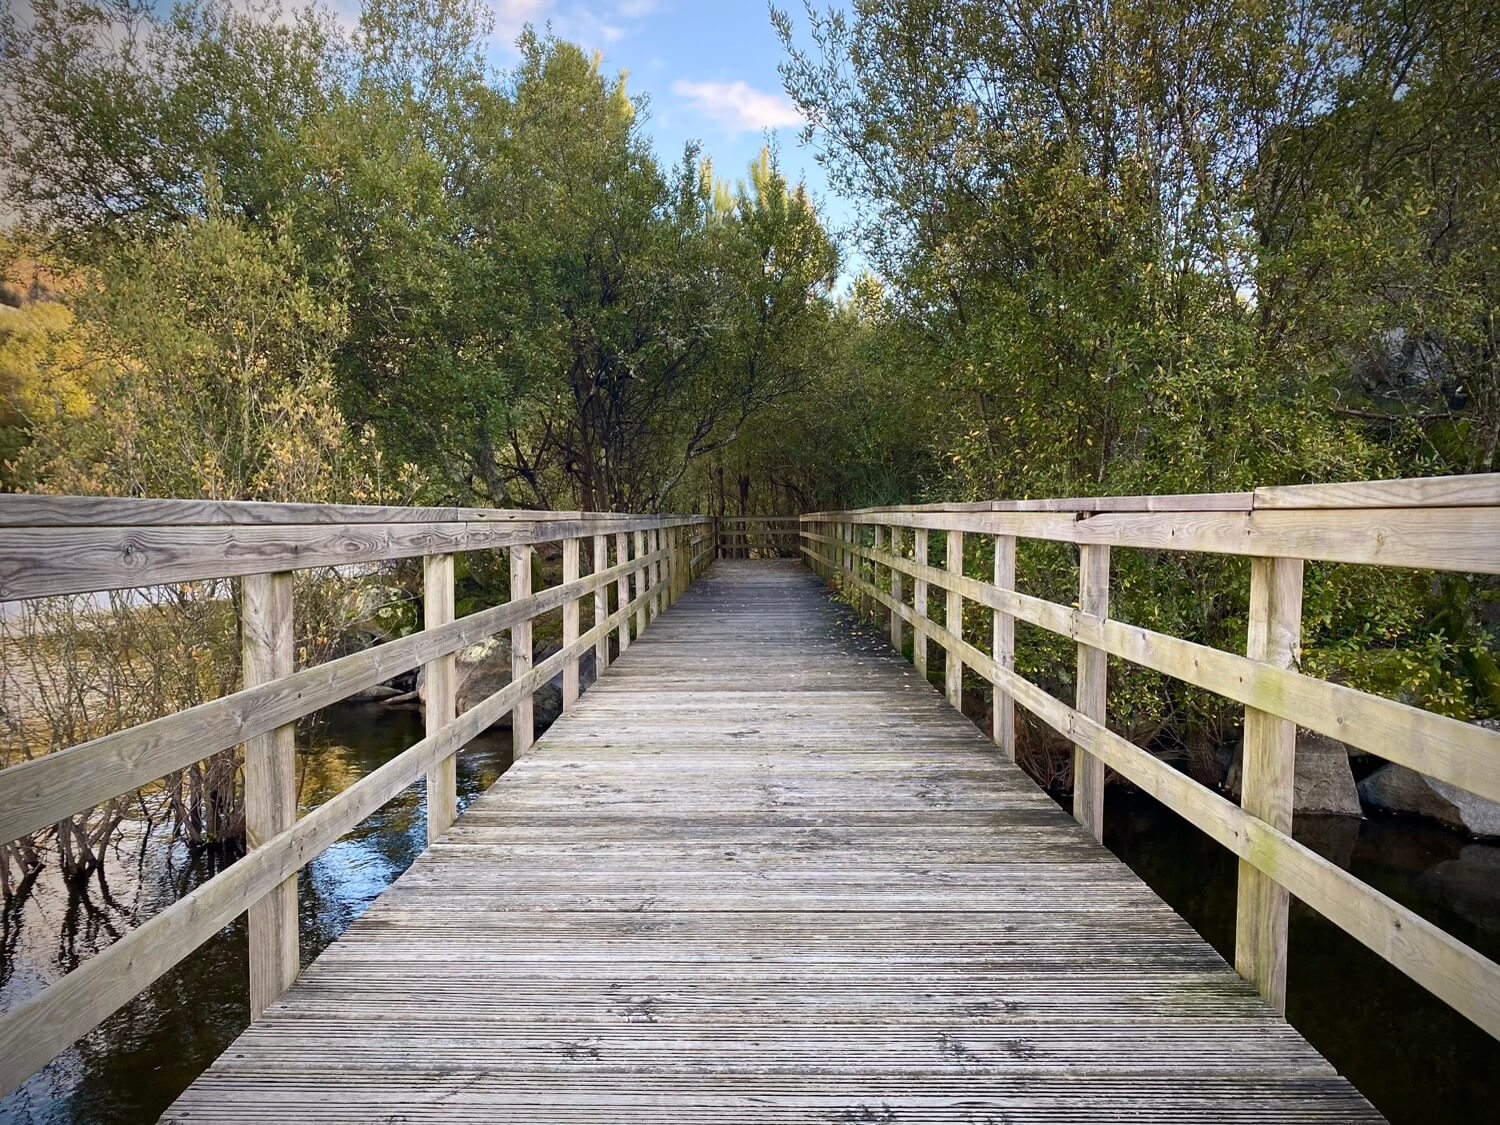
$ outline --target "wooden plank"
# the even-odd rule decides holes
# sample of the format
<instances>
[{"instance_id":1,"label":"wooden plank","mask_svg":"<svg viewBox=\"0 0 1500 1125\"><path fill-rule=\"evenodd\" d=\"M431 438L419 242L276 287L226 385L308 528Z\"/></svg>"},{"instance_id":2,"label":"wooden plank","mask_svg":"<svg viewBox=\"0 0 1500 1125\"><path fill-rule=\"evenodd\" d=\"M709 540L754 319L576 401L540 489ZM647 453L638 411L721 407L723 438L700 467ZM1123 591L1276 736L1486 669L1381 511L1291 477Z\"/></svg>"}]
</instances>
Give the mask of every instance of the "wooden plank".
<instances>
[{"instance_id":1,"label":"wooden plank","mask_svg":"<svg viewBox=\"0 0 1500 1125\"><path fill-rule=\"evenodd\" d=\"M1074 816L1096 840L1102 841L1104 828L1103 812L1105 781L1104 764L1080 746L1075 745L1073 760L1074 785L1073 800ZM1105 719L1107 692L1107 654L1094 646L1079 644L1077 655L1076 708L1082 714L1102 725ZM1110 553L1109 547L1086 545L1080 548L1079 583L1079 611L1101 619L1108 616Z\"/></svg>"},{"instance_id":2,"label":"wooden plank","mask_svg":"<svg viewBox=\"0 0 1500 1125\"><path fill-rule=\"evenodd\" d=\"M219 874L193 890L36 995L0 1015L0 1098L10 1093L32 1073L149 986L273 888L294 877L301 867L424 775L435 762L458 751L558 673L571 651L563 649L464 713L454 721L376 769ZM629 602L603 623L579 638L579 650L594 643L595 630L613 628L637 607ZM328 1056L326 1042L305 1053Z\"/></svg>"},{"instance_id":3,"label":"wooden plank","mask_svg":"<svg viewBox=\"0 0 1500 1125\"><path fill-rule=\"evenodd\" d=\"M313 713L352 694L505 629L522 620L559 607L567 596L582 595L611 580L626 581L633 564L583 579L572 587L561 586L461 618L448 625L414 634L261 685L0 770L0 840L8 841L41 829L77 812L138 788L219 751Z\"/></svg>"},{"instance_id":4,"label":"wooden plank","mask_svg":"<svg viewBox=\"0 0 1500 1125\"><path fill-rule=\"evenodd\" d=\"M536 523L559 519L620 520L632 518L627 514L574 511L542 511L526 509L490 509L446 506L436 507L377 506L249 501L0 494L0 526L46 527L90 527L120 525L147 526L276 525L295 524L501 522Z\"/></svg>"},{"instance_id":5,"label":"wooden plank","mask_svg":"<svg viewBox=\"0 0 1500 1125\"><path fill-rule=\"evenodd\" d=\"M457 681L455 652L446 652L423 665L424 691L423 709L425 734L433 735L457 716ZM424 591L423 614L424 630L434 630L451 623L455 616L455 561L452 555L424 556ZM457 783L456 756L451 756L436 763L426 776L427 841L432 843L451 827L457 813Z\"/></svg>"},{"instance_id":6,"label":"wooden plank","mask_svg":"<svg viewBox=\"0 0 1500 1125\"><path fill-rule=\"evenodd\" d=\"M579 696L579 662L576 657L564 663L561 699L562 710L566 711L576 703ZM562 580L564 584L575 582L580 578L580 542L576 537L563 540ZM578 636L580 623L580 607L577 599L570 599L562 606L563 622L563 646L571 646Z\"/></svg>"},{"instance_id":7,"label":"wooden plank","mask_svg":"<svg viewBox=\"0 0 1500 1125\"><path fill-rule=\"evenodd\" d=\"M602 534L596 534L593 538L593 548L592 575L598 575L608 569L608 537ZM600 632L595 645L596 677L602 674L612 660L608 632ZM594 623L602 622L609 615L609 591L607 585L600 585L594 593Z\"/></svg>"},{"instance_id":8,"label":"wooden plank","mask_svg":"<svg viewBox=\"0 0 1500 1125\"><path fill-rule=\"evenodd\" d=\"M1500 801L1500 773L1494 766L1500 755L1500 733L1242 656L1120 622L1103 620L1070 608L903 559L889 558L888 564L937 587L956 586L966 598L1130 661L1261 710L1490 799Z\"/></svg>"},{"instance_id":9,"label":"wooden plank","mask_svg":"<svg viewBox=\"0 0 1500 1125\"><path fill-rule=\"evenodd\" d=\"M1471 507L1500 507L1500 473L1491 473L1412 479L1264 487L1254 490L1254 507L1258 509L1307 509Z\"/></svg>"},{"instance_id":10,"label":"wooden plank","mask_svg":"<svg viewBox=\"0 0 1500 1125\"><path fill-rule=\"evenodd\" d=\"M602 527L642 530L685 521L691 517L618 517L603 521L596 519L501 522L188 526L0 527L0 601L328 566L363 564L434 554L508 547L592 533Z\"/></svg>"},{"instance_id":11,"label":"wooden plank","mask_svg":"<svg viewBox=\"0 0 1500 1125\"><path fill-rule=\"evenodd\" d=\"M636 569L634 590L637 596L647 587L648 574L640 562L647 554L645 532L638 529L634 534L635 558L638 564ZM636 617L636 632L638 636L644 632L648 623L648 601L641 601Z\"/></svg>"},{"instance_id":12,"label":"wooden plank","mask_svg":"<svg viewBox=\"0 0 1500 1125\"><path fill-rule=\"evenodd\" d=\"M992 690L991 723L991 738L1008 760L1016 761L1016 720L1014 699L997 683ZM1015 617L1002 609L994 608L992 612L992 656L998 666L1013 671L1015 646ZM1014 590L1016 582L1016 539L1012 536L995 536L994 540L993 585L998 590Z\"/></svg>"},{"instance_id":13,"label":"wooden plank","mask_svg":"<svg viewBox=\"0 0 1500 1125\"><path fill-rule=\"evenodd\" d=\"M1240 859L1237 895L1235 968L1252 983L1277 1011L1286 1011L1286 972L1289 899L1286 890L1248 861ZM1287 836L1292 828L1295 776L1296 724L1255 708L1245 709L1242 764L1242 807L1246 812ZM1246 654L1250 659L1290 669L1299 661L1303 587L1303 561L1284 559L1252 559Z\"/></svg>"},{"instance_id":14,"label":"wooden plank","mask_svg":"<svg viewBox=\"0 0 1500 1125\"><path fill-rule=\"evenodd\" d=\"M243 685L250 689L292 674L295 656L293 578L289 572L247 576L241 583L241 660ZM248 905L249 1012L252 1022L294 982L299 968L297 887L295 878L288 878ZM244 743L244 784L246 846L253 851L292 826L297 817L297 785L295 725L287 724Z\"/></svg>"},{"instance_id":15,"label":"wooden plank","mask_svg":"<svg viewBox=\"0 0 1500 1125\"><path fill-rule=\"evenodd\" d=\"M1054 1120L1376 1121L1372 1110L1164 905L1027 780L888 649L851 643L816 581L791 563L721 561L566 715L316 963L299 984L168 1112L165 1121L364 1119L678 1122ZM816 751L796 740L825 737Z\"/></svg>"},{"instance_id":16,"label":"wooden plank","mask_svg":"<svg viewBox=\"0 0 1500 1125\"><path fill-rule=\"evenodd\" d=\"M511 661L513 682L522 682L533 667L533 627L530 617L511 626ZM512 714L512 748L514 756L518 758L527 753L533 744L535 736L533 695L527 692L517 699ZM512 547L509 556L510 600L521 600L531 595L533 548L527 544Z\"/></svg>"},{"instance_id":17,"label":"wooden plank","mask_svg":"<svg viewBox=\"0 0 1500 1125\"><path fill-rule=\"evenodd\" d=\"M840 518L857 523L883 522L937 530L949 529L989 535L1002 534L1079 544L1268 557L1299 557L1310 560L1477 573L1500 573L1500 507L1455 507L1418 509L1260 510L1249 512L1161 512L1080 514L1051 512L1013 512L929 513L917 512L849 513Z\"/></svg>"},{"instance_id":18,"label":"wooden plank","mask_svg":"<svg viewBox=\"0 0 1500 1125\"><path fill-rule=\"evenodd\" d=\"M909 623L932 634L940 643L960 649L964 660L985 676L1003 685L1023 707L1219 842L1285 887L1289 892L1492 1035L1500 1039L1500 966L1426 920L1122 737L1050 695L1015 672L1001 669L988 655L950 635L939 626L901 606Z\"/></svg>"},{"instance_id":19,"label":"wooden plank","mask_svg":"<svg viewBox=\"0 0 1500 1125\"><path fill-rule=\"evenodd\" d=\"M891 612L889 616L890 641L892 646L898 653L904 650L904 633L902 617L897 613ZM898 567L888 567L891 598L898 603L903 601L903 573ZM890 552L893 557L903 555L902 534L898 528L888 528ZM880 544L876 544L876 551L880 551Z\"/></svg>"},{"instance_id":20,"label":"wooden plank","mask_svg":"<svg viewBox=\"0 0 1500 1125\"><path fill-rule=\"evenodd\" d=\"M916 628L913 638L913 662L918 675L925 679L928 675L928 634L924 629ZM917 618L927 619L929 598L928 581L923 577L917 577L914 581L913 604ZM925 568L928 561L929 539L927 528L913 528L914 557L917 566Z\"/></svg>"},{"instance_id":21,"label":"wooden plank","mask_svg":"<svg viewBox=\"0 0 1500 1125\"><path fill-rule=\"evenodd\" d=\"M617 603L623 607L631 601L631 583L629 567L630 546L628 535L621 531L615 535L617 567L622 571L617 586ZM618 650L621 655L629 648L631 640L631 627L628 615L621 623L618 630Z\"/></svg>"},{"instance_id":22,"label":"wooden plank","mask_svg":"<svg viewBox=\"0 0 1500 1125\"><path fill-rule=\"evenodd\" d=\"M963 662L956 652L945 652L945 694L950 704L962 711ZM962 575L964 571L964 534L960 531L952 531L946 534L946 569L951 574ZM945 624L948 631L957 636L963 636L963 597L956 589L949 588L946 595Z\"/></svg>"}]
</instances>

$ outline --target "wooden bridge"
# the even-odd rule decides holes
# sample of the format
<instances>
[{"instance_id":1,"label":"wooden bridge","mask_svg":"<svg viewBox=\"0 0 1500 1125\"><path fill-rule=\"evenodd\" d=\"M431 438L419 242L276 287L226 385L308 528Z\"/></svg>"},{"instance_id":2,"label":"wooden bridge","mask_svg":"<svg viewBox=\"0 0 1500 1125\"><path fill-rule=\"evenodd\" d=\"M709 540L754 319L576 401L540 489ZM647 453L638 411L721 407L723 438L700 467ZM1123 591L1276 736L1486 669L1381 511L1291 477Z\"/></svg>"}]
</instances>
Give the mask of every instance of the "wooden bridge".
<instances>
[{"instance_id":1,"label":"wooden bridge","mask_svg":"<svg viewBox=\"0 0 1500 1125\"><path fill-rule=\"evenodd\" d=\"M246 857L0 1020L0 1077L10 1089L249 909L253 1024L166 1114L174 1121L1359 1121L1380 1118L1283 1019L1288 894L1295 894L1493 1035L1500 1034L1500 967L1291 839L1292 738L1299 723L1490 798L1500 798L1500 735L1297 672L1302 559L1500 573L1500 488L1494 478L1450 478L1211 496L1005 503L812 514L761 526L743 519L721 540L705 518L0 497L0 600L242 575L245 688L219 700L0 771L0 837L9 841L215 752L243 743L251 848ZM1106 765L1164 802L1242 858L1235 972L1099 842ZM1247 706L1242 808L1109 731L1103 705L1109 655L1218 692ZM298 977L295 872L354 824L425 776L431 846L362 918ZM1108 618L1110 547L1250 555L1247 654L1226 653ZM291 669L291 570L424 556L427 614L422 632L311 669ZM419 664L427 674L427 738L298 820L293 780L295 719ZM1013 764L1017 702L1075 744L1075 817L1066 815ZM512 711L518 762L455 822L454 757L463 744ZM1013 670L1015 621L1063 633L1079 646L1075 701L1053 698ZM1016 539L1029 537L1078 545L1079 604L1069 608L1016 590ZM452 653L502 628L513 632L513 683L457 716ZM500 547L511 553L511 601L454 619L453 554ZM530 695L560 675L566 713L533 745ZM562 614L563 649L533 667L530 628L542 613ZM531 551L561 540L562 584L533 593ZM959 713L966 671L993 691L986 733ZM580 696L579 658L590 649L605 672ZM946 566L929 563L931 534L941 534ZM775 559L792 542L808 564Z\"/></svg>"}]
</instances>

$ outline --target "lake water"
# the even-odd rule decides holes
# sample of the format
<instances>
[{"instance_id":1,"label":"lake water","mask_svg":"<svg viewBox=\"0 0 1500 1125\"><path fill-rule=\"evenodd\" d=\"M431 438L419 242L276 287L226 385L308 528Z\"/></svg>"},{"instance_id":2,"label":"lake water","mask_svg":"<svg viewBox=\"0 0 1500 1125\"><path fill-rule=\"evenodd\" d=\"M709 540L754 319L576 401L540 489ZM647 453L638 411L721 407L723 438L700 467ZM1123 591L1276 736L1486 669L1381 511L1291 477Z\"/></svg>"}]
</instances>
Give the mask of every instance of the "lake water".
<instances>
[{"instance_id":1,"label":"lake water","mask_svg":"<svg viewBox=\"0 0 1500 1125\"><path fill-rule=\"evenodd\" d=\"M1289 1015L1294 1024L1397 1125L1494 1121L1500 1098L1500 1045L1317 916L1294 902L1290 936ZM246 938L243 917L0 1105L0 1123L124 1123L153 1121L247 1024ZM212 874L216 862L135 832L112 859L107 897L95 885L87 900L72 899L57 884L40 881L29 900L0 914L0 1006L11 1006ZM1392 821L1302 820L1297 838L1493 958L1500 957L1500 847L1471 843L1441 830ZM1236 867L1233 857L1148 797L1111 789L1107 804L1106 842L1226 957L1232 954ZM392 802L312 863L299 879L303 963L337 937L422 850L426 834L419 788ZM422 737L420 715L370 706L346 706L331 710L302 763L304 804L316 805ZM510 763L509 739L503 736L483 739L458 759L461 805L492 784Z\"/></svg>"}]
</instances>

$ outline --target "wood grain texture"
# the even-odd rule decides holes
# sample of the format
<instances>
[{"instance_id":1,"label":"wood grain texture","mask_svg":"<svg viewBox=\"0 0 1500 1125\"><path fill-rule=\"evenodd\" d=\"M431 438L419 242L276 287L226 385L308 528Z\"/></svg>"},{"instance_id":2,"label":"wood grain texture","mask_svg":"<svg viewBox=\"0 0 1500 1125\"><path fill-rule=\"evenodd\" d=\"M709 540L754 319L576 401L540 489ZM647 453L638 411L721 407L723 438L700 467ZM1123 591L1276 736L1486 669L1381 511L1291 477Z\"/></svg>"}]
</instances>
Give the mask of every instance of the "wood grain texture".
<instances>
[{"instance_id":1,"label":"wood grain texture","mask_svg":"<svg viewBox=\"0 0 1500 1125\"><path fill-rule=\"evenodd\" d=\"M1145 886L1082 831L871 632L860 633L796 564L720 561L485 795L166 1113L167 1122L817 1122L1378 1122L1371 1108Z\"/></svg>"},{"instance_id":2,"label":"wood grain texture","mask_svg":"<svg viewBox=\"0 0 1500 1125\"><path fill-rule=\"evenodd\" d=\"M1076 743L1073 754L1073 809L1075 818L1098 840L1103 840L1103 812L1105 781L1104 764ZM1077 652L1076 709L1093 721L1104 724L1107 694L1107 653L1093 646L1080 643ZM1108 615L1109 598L1110 548L1085 544L1080 548L1079 583L1079 610L1101 620Z\"/></svg>"},{"instance_id":3,"label":"wood grain texture","mask_svg":"<svg viewBox=\"0 0 1500 1125\"><path fill-rule=\"evenodd\" d=\"M362 651L35 759L0 770L0 841L8 841L52 824L73 813L139 787L229 747L310 714L366 688L505 629L522 620L558 608L568 596L581 596L610 581L627 582L636 560L568 586L561 585Z\"/></svg>"},{"instance_id":4,"label":"wood grain texture","mask_svg":"<svg viewBox=\"0 0 1500 1125\"><path fill-rule=\"evenodd\" d=\"M608 556L608 536L598 534L593 537L593 558L591 575L597 575L609 569ZM600 632L597 638L595 648L596 676L602 673L608 666L611 660L611 650L608 632ZM596 624L603 621L609 614L609 594L608 585L597 587L594 596L594 620Z\"/></svg>"},{"instance_id":5,"label":"wood grain texture","mask_svg":"<svg viewBox=\"0 0 1500 1125\"><path fill-rule=\"evenodd\" d=\"M1008 760L1016 761L1016 720L1014 699L1002 688L997 684L993 687L991 711L991 737ZM1015 616L997 607L992 610L992 656L998 666L1007 669L1014 669L1015 637ZM996 536L994 540L993 585L997 590L1014 590L1016 583L1016 539L1012 536Z\"/></svg>"},{"instance_id":6,"label":"wood grain texture","mask_svg":"<svg viewBox=\"0 0 1500 1125\"><path fill-rule=\"evenodd\" d=\"M365 564L418 556L534 544L611 529L642 530L693 521L697 517L628 517L550 518L521 522L382 523L173 526L135 525L38 527L0 526L0 601L238 576L315 567Z\"/></svg>"},{"instance_id":7,"label":"wood grain texture","mask_svg":"<svg viewBox=\"0 0 1500 1125\"><path fill-rule=\"evenodd\" d=\"M457 716L457 682L455 653L447 652L424 664L424 731L431 736ZM424 629L431 630L449 624L455 617L455 565L453 555L424 556L424 592L423 615ZM433 842L451 826L456 816L457 800L456 754L437 762L426 776L426 814L428 843Z\"/></svg>"},{"instance_id":8,"label":"wood grain texture","mask_svg":"<svg viewBox=\"0 0 1500 1125\"><path fill-rule=\"evenodd\" d=\"M617 566L622 568L627 567L630 557L630 536L623 532L618 532L615 537ZM631 601L631 581L628 571L623 570L617 586L617 601L619 606L623 607ZM631 641L631 621L628 616L620 622L618 630L618 650L622 655L628 648Z\"/></svg>"},{"instance_id":9,"label":"wood grain texture","mask_svg":"<svg viewBox=\"0 0 1500 1125\"><path fill-rule=\"evenodd\" d=\"M957 588L968 599L1140 665L1264 711L1487 798L1500 802L1500 732L1417 708L1284 668L1115 620L1102 619L1062 605L909 560L889 556L881 561L928 585ZM830 544L829 538L810 531L804 534L810 545ZM820 556L810 555L814 566L825 565Z\"/></svg>"},{"instance_id":10,"label":"wood grain texture","mask_svg":"<svg viewBox=\"0 0 1500 1125\"><path fill-rule=\"evenodd\" d=\"M1285 888L1243 858L1238 865L1235 965L1238 972L1252 982L1275 1009L1285 1012L1289 897ZM1288 836L1292 828L1295 781L1296 724L1255 708L1246 708L1243 737L1241 806L1246 812ZM1295 667L1300 653L1304 565L1301 559L1252 559L1247 623L1247 657L1279 667Z\"/></svg>"},{"instance_id":11,"label":"wood grain texture","mask_svg":"<svg viewBox=\"0 0 1500 1125\"><path fill-rule=\"evenodd\" d=\"M579 696L579 659L573 656L564 664L561 698L562 709L567 710L575 704ZM562 582L566 584L578 581L581 572L580 542L576 537L563 540ZM578 639L580 623L580 607L577 599L570 599L562 606L563 624L563 644L567 647Z\"/></svg>"},{"instance_id":12,"label":"wood grain texture","mask_svg":"<svg viewBox=\"0 0 1500 1125\"><path fill-rule=\"evenodd\" d=\"M292 674L295 657L293 576L289 572L247 576L241 583L241 664L244 687L253 688ZM248 740L244 747L244 786L246 847L258 848L294 824L297 814L297 785L295 724L286 724ZM248 907L249 1010L252 1021L295 980L299 966L297 879L289 877Z\"/></svg>"},{"instance_id":13,"label":"wood grain texture","mask_svg":"<svg viewBox=\"0 0 1500 1125\"><path fill-rule=\"evenodd\" d=\"M520 682L533 668L533 622L529 617L511 627L511 652L512 682ZM531 693L526 693L515 703L512 715L512 738L513 754L518 758L529 751L534 741L534 700ZM514 601L528 597L532 590L532 565L534 550L530 545L519 545L511 548L509 555L510 599Z\"/></svg>"},{"instance_id":14,"label":"wood grain texture","mask_svg":"<svg viewBox=\"0 0 1500 1125\"><path fill-rule=\"evenodd\" d=\"M1010 693L1020 705L1068 739L1102 759L1104 763L1277 882L1288 891L1493 1036L1500 1038L1500 966L1431 922L1137 746L1058 699L929 620L880 593L876 596L945 648L958 651L968 665Z\"/></svg>"},{"instance_id":15,"label":"wood grain texture","mask_svg":"<svg viewBox=\"0 0 1500 1125\"><path fill-rule=\"evenodd\" d=\"M963 662L956 652L946 652L944 662L945 693L950 705L962 709ZM963 633L963 596L957 589L951 587L947 590L945 605L945 627L950 633L961 637ZM946 569L950 574L960 575L964 574L964 533L959 531L947 532L945 545Z\"/></svg>"},{"instance_id":16,"label":"wood grain texture","mask_svg":"<svg viewBox=\"0 0 1500 1125\"><path fill-rule=\"evenodd\" d=\"M0 1098L11 1092L33 1072L141 992L278 885L294 877L306 863L423 776L438 761L455 753L555 676L575 650L564 648L386 763L370 772L214 877L195 888L38 993L0 1015ZM578 639L576 652L593 644L598 632L614 628L639 606L629 602Z\"/></svg>"}]
</instances>

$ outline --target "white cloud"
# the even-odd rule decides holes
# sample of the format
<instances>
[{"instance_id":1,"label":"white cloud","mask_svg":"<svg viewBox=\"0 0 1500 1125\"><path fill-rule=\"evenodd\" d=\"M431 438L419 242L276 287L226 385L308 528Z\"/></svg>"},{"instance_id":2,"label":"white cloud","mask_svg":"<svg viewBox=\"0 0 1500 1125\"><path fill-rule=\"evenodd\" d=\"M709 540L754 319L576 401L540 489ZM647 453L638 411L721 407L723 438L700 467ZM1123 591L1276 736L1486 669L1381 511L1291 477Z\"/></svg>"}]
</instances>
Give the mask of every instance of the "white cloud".
<instances>
[{"instance_id":1,"label":"white cloud","mask_svg":"<svg viewBox=\"0 0 1500 1125\"><path fill-rule=\"evenodd\" d=\"M676 80L671 88L673 94L688 101L700 114L717 122L732 134L801 125L805 119L792 101L783 94L758 91L741 80L730 83Z\"/></svg>"},{"instance_id":2,"label":"white cloud","mask_svg":"<svg viewBox=\"0 0 1500 1125\"><path fill-rule=\"evenodd\" d=\"M526 23L540 23L549 5L547 0L488 0L494 20L494 37L506 45L512 44Z\"/></svg>"}]
</instances>

